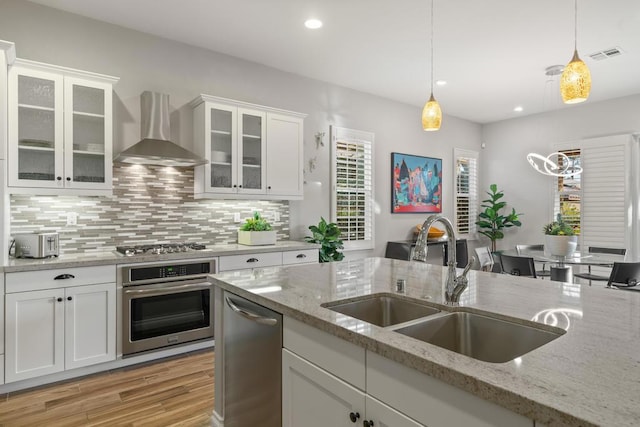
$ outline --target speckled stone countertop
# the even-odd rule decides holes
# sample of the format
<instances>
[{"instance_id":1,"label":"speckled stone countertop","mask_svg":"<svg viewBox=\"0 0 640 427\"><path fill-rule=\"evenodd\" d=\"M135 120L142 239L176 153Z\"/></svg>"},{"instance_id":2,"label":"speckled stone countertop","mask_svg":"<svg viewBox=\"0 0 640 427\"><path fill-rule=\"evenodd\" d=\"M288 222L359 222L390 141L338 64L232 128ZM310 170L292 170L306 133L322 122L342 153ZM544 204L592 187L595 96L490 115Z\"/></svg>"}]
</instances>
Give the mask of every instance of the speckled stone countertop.
<instances>
[{"instance_id":1,"label":"speckled stone countertop","mask_svg":"<svg viewBox=\"0 0 640 427\"><path fill-rule=\"evenodd\" d=\"M319 248L320 245L297 241L278 241L275 245L249 246L236 244L216 245L210 245L204 250L158 255L147 255L125 256L114 251L79 254L71 254L42 259L19 259L11 258L6 266L0 267L6 273L14 272L91 266L125 264L171 260L205 258L228 255L237 255L284 251L292 251Z\"/></svg>"},{"instance_id":2,"label":"speckled stone countertop","mask_svg":"<svg viewBox=\"0 0 640 427\"><path fill-rule=\"evenodd\" d=\"M589 286L473 271L469 273L469 286L462 296L460 304L461 310L490 312L525 323L532 320L564 329L566 333L553 341L513 361L502 363L487 363L440 348L323 308L320 304L377 293L395 293L396 279L406 279L405 296L444 305L444 268L427 264L380 258L368 258L363 260L279 268L269 268L212 275L211 280L220 287L411 367L548 426L588 426L592 425L625 426L640 426L640 292L607 289L601 284Z\"/></svg>"}]
</instances>

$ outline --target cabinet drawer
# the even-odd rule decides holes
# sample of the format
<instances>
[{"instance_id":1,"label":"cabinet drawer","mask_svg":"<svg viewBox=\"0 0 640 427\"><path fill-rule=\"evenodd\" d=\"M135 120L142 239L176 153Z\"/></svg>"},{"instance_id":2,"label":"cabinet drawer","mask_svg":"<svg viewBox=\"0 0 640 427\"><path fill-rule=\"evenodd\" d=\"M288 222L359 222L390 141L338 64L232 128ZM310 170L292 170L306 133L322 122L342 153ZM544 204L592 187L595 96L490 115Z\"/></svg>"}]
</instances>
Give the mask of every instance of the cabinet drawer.
<instances>
[{"instance_id":1,"label":"cabinet drawer","mask_svg":"<svg viewBox=\"0 0 640 427\"><path fill-rule=\"evenodd\" d=\"M6 273L5 277L6 281L6 293L10 293L39 290L61 288L72 286L79 286L91 284L111 283L116 281L116 270L115 266L108 265L106 266L80 267L59 269Z\"/></svg>"},{"instance_id":2,"label":"cabinet drawer","mask_svg":"<svg viewBox=\"0 0 640 427\"><path fill-rule=\"evenodd\" d=\"M318 249L310 249L306 250L294 251L289 251L283 252L282 256L284 265L298 264L309 263L318 263L319 259L319 253Z\"/></svg>"},{"instance_id":3,"label":"cabinet drawer","mask_svg":"<svg viewBox=\"0 0 640 427\"><path fill-rule=\"evenodd\" d=\"M361 390L365 390L365 349L354 344L289 317L284 317L283 324L283 344L285 348Z\"/></svg>"},{"instance_id":4,"label":"cabinet drawer","mask_svg":"<svg viewBox=\"0 0 640 427\"><path fill-rule=\"evenodd\" d=\"M260 267L277 266L282 265L282 252L266 252L268 253L263 253L239 255L219 256L219 272L225 271L254 268Z\"/></svg>"}]
</instances>

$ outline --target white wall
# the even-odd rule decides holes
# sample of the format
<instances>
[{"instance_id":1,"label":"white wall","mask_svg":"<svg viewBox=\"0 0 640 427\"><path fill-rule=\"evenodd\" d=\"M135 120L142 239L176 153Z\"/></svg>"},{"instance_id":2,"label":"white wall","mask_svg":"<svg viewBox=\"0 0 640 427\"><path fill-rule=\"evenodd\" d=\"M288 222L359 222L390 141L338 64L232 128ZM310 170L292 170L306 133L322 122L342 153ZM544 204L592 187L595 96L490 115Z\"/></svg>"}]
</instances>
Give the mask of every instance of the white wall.
<instances>
[{"instance_id":1,"label":"white wall","mask_svg":"<svg viewBox=\"0 0 640 427\"><path fill-rule=\"evenodd\" d=\"M397 240L409 237L411 228L425 219L425 214L390 215L390 153L394 151L443 158L444 214L450 216L453 210L451 165L453 147L479 150L481 131L480 125L445 115L441 132L424 133L420 126L421 108L395 102L319 81L305 78L232 57L81 17L28 2L15 0L0 0L0 38L16 42L17 57L121 77L114 89L115 128L114 133L114 152L120 151L139 140L139 94L145 90L161 91L170 94L170 105L177 110L172 115L172 135L176 141L187 148L192 147L191 113L184 105L201 93L214 95L306 113L305 128L305 161L317 156L317 169L306 174L306 180L315 184L305 185L305 201L291 203L291 238L300 238L306 234L308 225L317 223L321 215L329 219L330 200L329 151L329 128L330 124L374 132L376 140L375 157L376 177L375 182L379 213L376 217L376 254L382 254L387 240ZM314 134L325 131L325 146L316 149ZM447 105L443 103L443 110L446 114Z\"/></svg>"},{"instance_id":2,"label":"white wall","mask_svg":"<svg viewBox=\"0 0 640 427\"><path fill-rule=\"evenodd\" d=\"M629 134L640 131L640 94L598 103L589 102L564 108L558 111L483 125L482 139L486 146L481 152L480 189L487 189L492 182L505 192L505 200L519 212L524 214L522 218L523 225L520 229L512 228L507 230L505 239L498 243L498 249L512 248L516 243L543 243L542 226L553 219L552 212L553 206L551 201L553 178L538 173L527 163L526 156L530 151L545 155L553 151L553 144L616 134Z\"/></svg>"}]
</instances>

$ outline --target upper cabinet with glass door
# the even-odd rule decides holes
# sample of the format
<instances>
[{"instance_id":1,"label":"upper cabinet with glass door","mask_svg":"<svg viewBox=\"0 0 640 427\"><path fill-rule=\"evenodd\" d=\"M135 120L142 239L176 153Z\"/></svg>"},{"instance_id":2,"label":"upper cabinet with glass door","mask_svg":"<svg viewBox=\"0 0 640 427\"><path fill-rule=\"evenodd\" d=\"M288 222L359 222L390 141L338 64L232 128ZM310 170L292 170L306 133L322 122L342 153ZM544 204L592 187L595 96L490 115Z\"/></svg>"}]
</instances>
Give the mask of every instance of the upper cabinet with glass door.
<instances>
[{"instance_id":1,"label":"upper cabinet with glass door","mask_svg":"<svg viewBox=\"0 0 640 427\"><path fill-rule=\"evenodd\" d=\"M302 121L306 115L207 95L202 95L190 103L194 110L194 132L196 152L210 161L206 165L196 167L194 174L194 198L262 199L302 199ZM295 123L293 132L282 132L279 123ZM295 154L291 155L282 155L283 151ZM273 123L275 132L269 130Z\"/></svg>"},{"instance_id":2,"label":"upper cabinet with glass door","mask_svg":"<svg viewBox=\"0 0 640 427\"><path fill-rule=\"evenodd\" d=\"M50 194L80 194L103 195L110 194L112 187L112 85L117 82L116 78L18 59L9 71L9 95L8 184L11 193Z\"/></svg>"}]
</instances>

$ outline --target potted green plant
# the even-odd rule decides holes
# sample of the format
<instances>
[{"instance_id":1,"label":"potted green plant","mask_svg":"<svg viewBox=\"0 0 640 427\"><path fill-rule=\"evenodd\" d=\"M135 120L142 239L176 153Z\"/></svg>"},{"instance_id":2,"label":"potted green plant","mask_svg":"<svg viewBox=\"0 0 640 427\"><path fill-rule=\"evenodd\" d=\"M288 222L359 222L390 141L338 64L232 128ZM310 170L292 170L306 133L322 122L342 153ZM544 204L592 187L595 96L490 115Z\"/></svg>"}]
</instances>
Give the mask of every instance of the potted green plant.
<instances>
[{"instance_id":1,"label":"potted green plant","mask_svg":"<svg viewBox=\"0 0 640 427\"><path fill-rule=\"evenodd\" d=\"M558 214L556 221L547 224L542 228L545 235L545 251L554 256L569 257L574 253L577 247L577 238L576 231L571 225L566 223L562 218L561 214Z\"/></svg>"},{"instance_id":2,"label":"potted green plant","mask_svg":"<svg viewBox=\"0 0 640 427\"><path fill-rule=\"evenodd\" d=\"M251 218L248 218L238 231L238 243L244 245L271 245L276 243L277 234L275 230L272 230L272 227L267 220L261 217L260 213L256 211Z\"/></svg>"},{"instance_id":3,"label":"potted green plant","mask_svg":"<svg viewBox=\"0 0 640 427\"><path fill-rule=\"evenodd\" d=\"M496 183L490 185L489 199L484 200L481 206L485 210L479 213L479 219L476 223L480 233L488 237L491 241L491 251L494 252L497 250L497 240L504 238L504 228L517 227L522 226L519 217L523 214L518 214L513 207L512 212L504 216L500 211L506 207L506 202L499 200L504 197L504 192L498 191Z\"/></svg>"},{"instance_id":4,"label":"potted green plant","mask_svg":"<svg viewBox=\"0 0 640 427\"><path fill-rule=\"evenodd\" d=\"M336 223L327 223L325 219L322 216L318 225L312 225L308 227L314 235L305 237L307 242L320 244L322 246L319 250L319 261L324 262L339 261L343 259L345 255L340 251L344 248L342 240L340 238L341 232Z\"/></svg>"}]
</instances>

